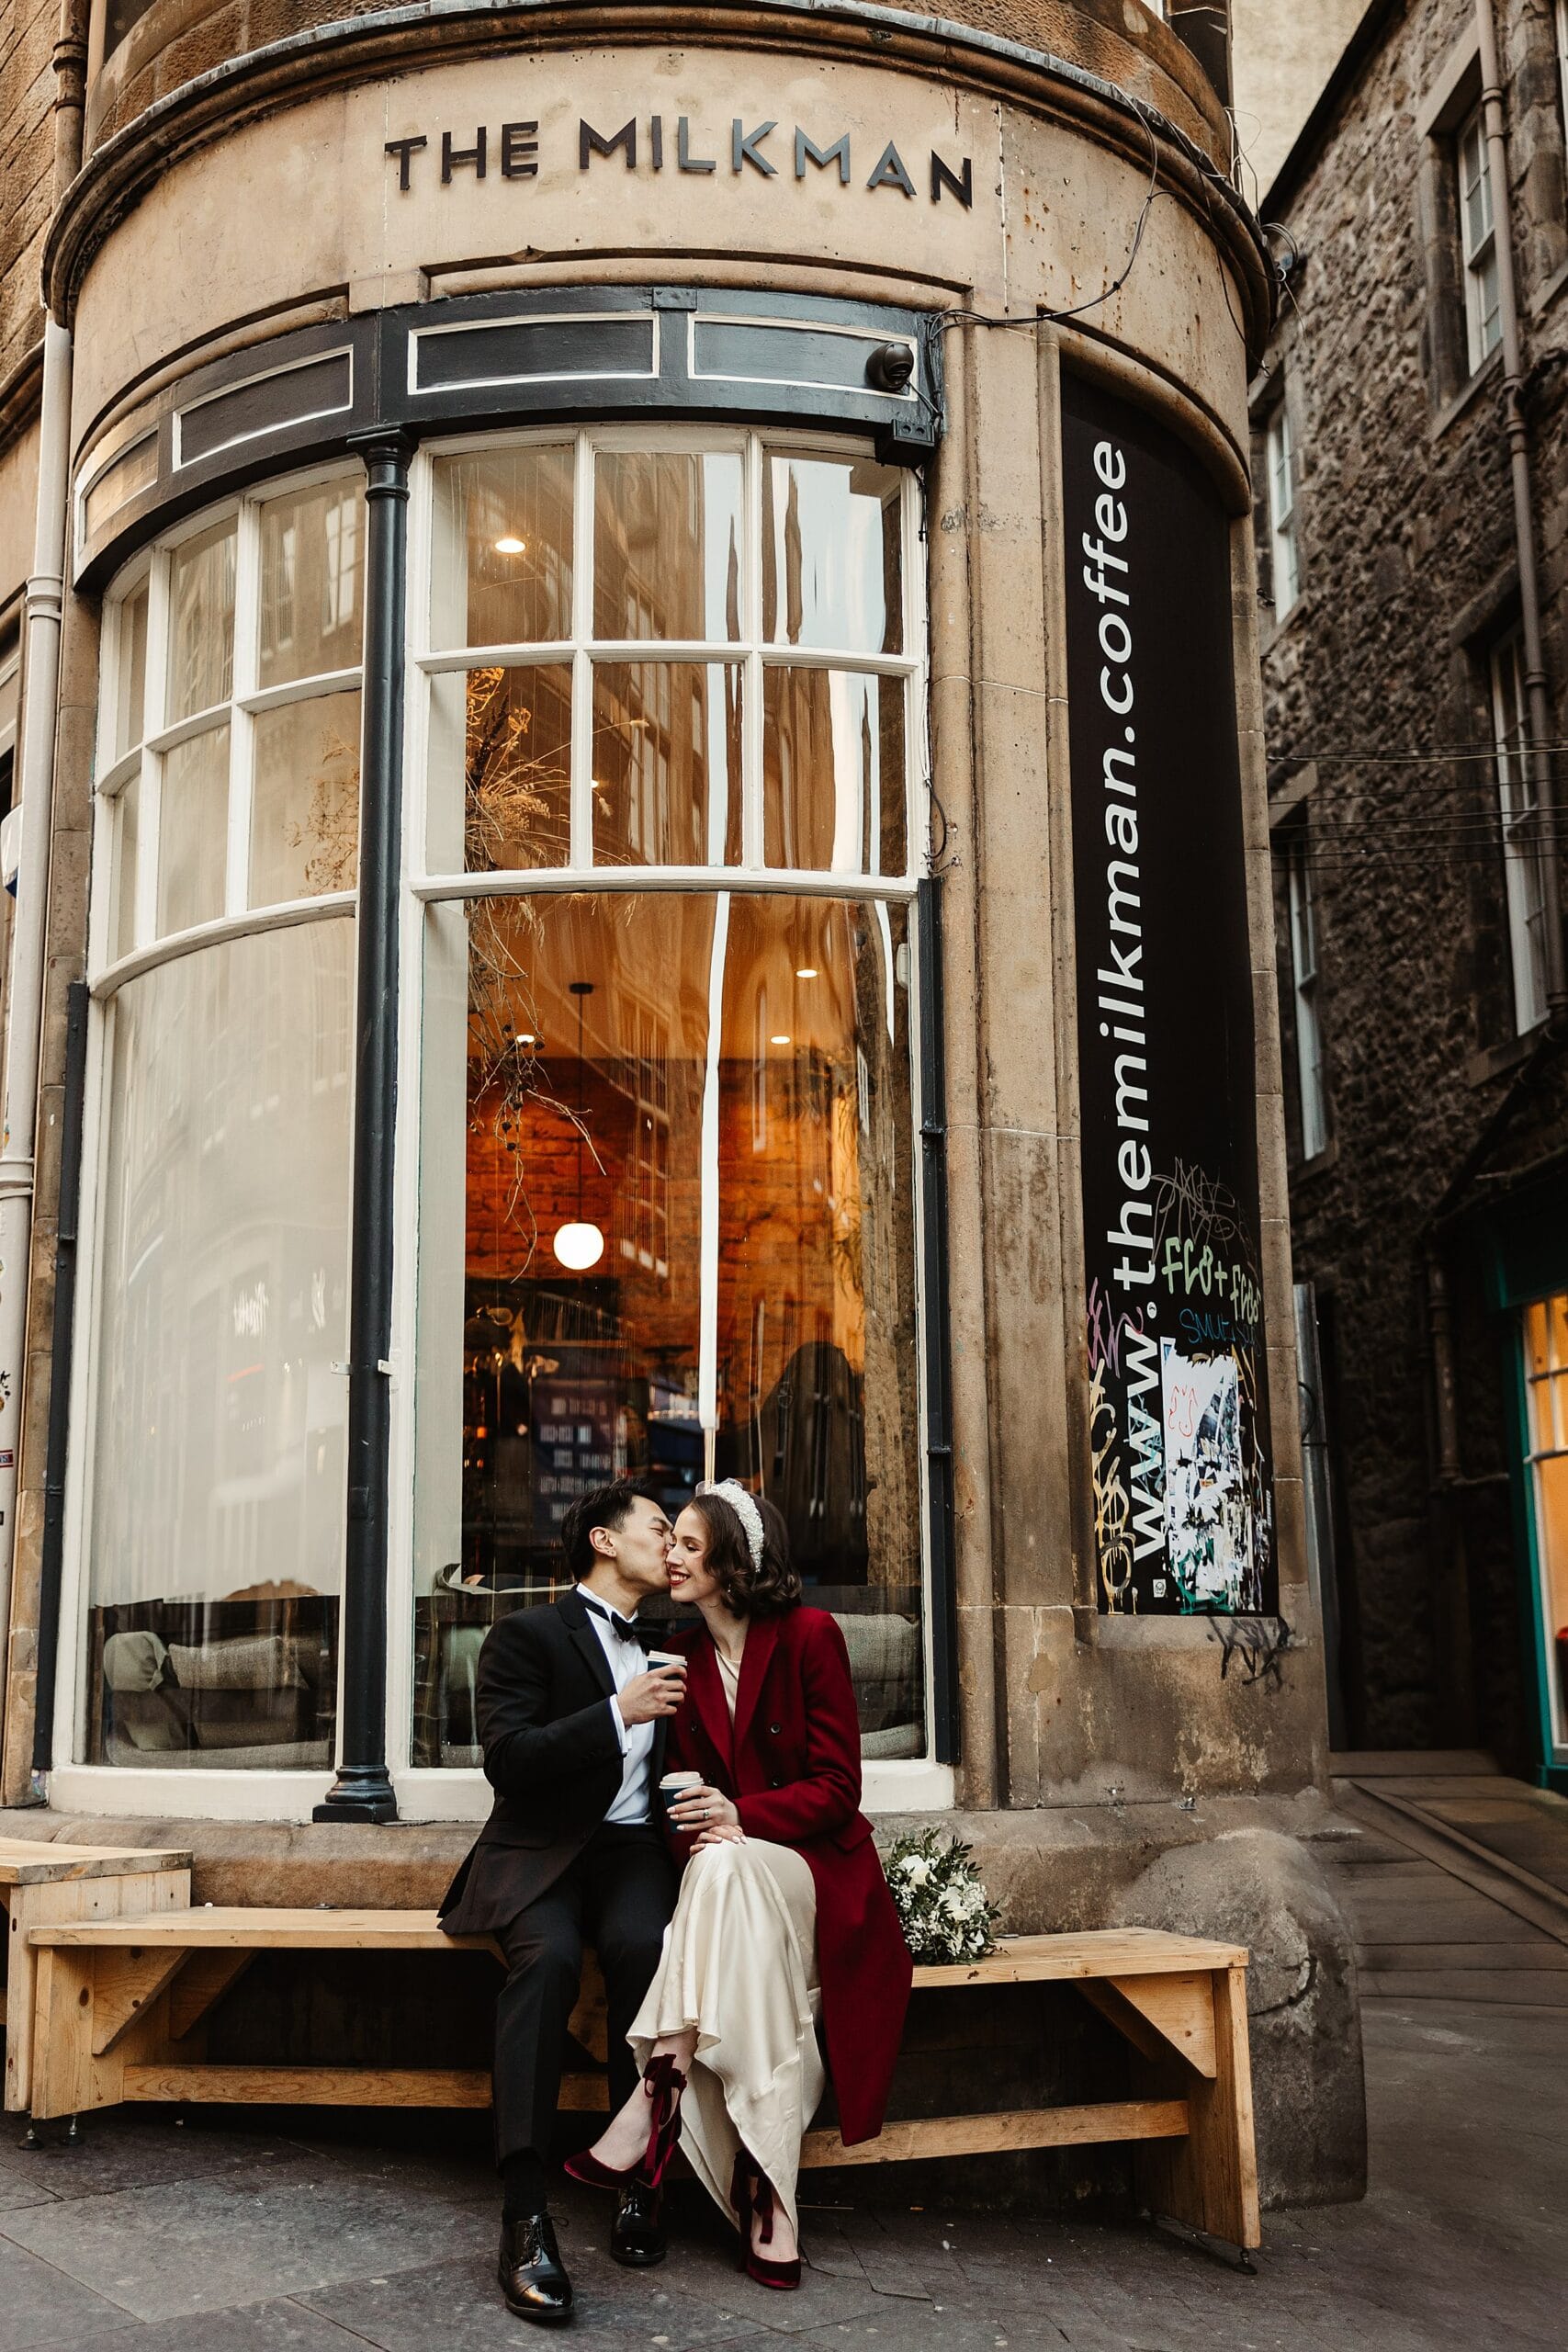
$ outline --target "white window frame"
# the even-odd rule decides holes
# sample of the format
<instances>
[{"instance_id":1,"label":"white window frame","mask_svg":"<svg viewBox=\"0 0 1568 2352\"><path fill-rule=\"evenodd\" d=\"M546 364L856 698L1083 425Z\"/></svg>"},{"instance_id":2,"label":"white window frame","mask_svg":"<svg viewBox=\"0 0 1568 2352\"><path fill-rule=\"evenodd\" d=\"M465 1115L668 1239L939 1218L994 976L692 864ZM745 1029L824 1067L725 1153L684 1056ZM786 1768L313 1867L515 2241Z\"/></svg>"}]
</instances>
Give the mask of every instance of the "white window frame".
<instances>
[{"instance_id":1,"label":"white window frame","mask_svg":"<svg viewBox=\"0 0 1568 2352\"><path fill-rule=\"evenodd\" d=\"M1515 1028L1521 1036L1538 1026L1547 1015L1546 950L1547 888L1541 855L1539 806L1529 754L1529 705L1524 674L1523 633L1516 629L1492 648L1488 666Z\"/></svg>"},{"instance_id":2,"label":"white window frame","mask_svg":"<svg viewBox=\"0 0 1568 2352\"><path fill-rule=\"evenodd\" d=\"M1495 198L1483 107L1479 103L1455 133L1454 148L1469 370L1472 376L1502 341Z\"/></svg>"},{"instance_id":3,"label":"white window frame","mask_svg":"<svg viewBox=\"0 0 1568 2352\"><path fill-rule=\"evenodd\" d=\"M1268 419L1265 435L1265 485L1269 532L1271 582L1276 622L1282 621L1300 600L1301 582L1295 490L1295 454L1288 399L1282 396Z\"/></svg>"},{"instance_id":4,"label":"white window frame","mask_svg":"<svg viewBox=\"0 0 1568 2352\"><path fill-rule=\"evenodd\" d=\"M1310 842L1304 819L1291 829L1287 852L1287 874L1292 991L1303 1159L1310 1161L1325 1148L1328 1137L1321 1023L1318 1003L1317 926L1312 883Z\"/></svg>"},{"instance_id":5,"label":"white window frame","mask_svg":"<svg viewBox=\"0 0 1568 2352\"><path fill-rule=\"evenodd\" d=\"M912 913L929 826L928 628L918 481L907 473L901 493L904 653L894 656L762 643L760 606L741 641L594 641L592 633L592 455L597 448L743 451L749 598L760 592L763 445L807 456L868 455L866 436L796 430L784 422L773 432L661 425L535 429L452 437L423 446L412 466L409 536L399 1073L389 1548L387 1755L402 1818L479 1821L494 1795L480 1770L412 1767L414 1351L417 1331L424 955L428 910L457 899L573 890L829 896L908 906L914 1282L917 1315L923 1315L918 938ZM432 872L427 865L429 687L434 675L470 667L479 656L508 667L571 661L574 718L573 847L591 842L588 765L576 758L593 659L744 663L743 863L682 867L592 866L469 874ZM334 1780L330 1770L160 1770L76 1762L87 1719L85 1637L95 1396L89 1372L98 1310L97 1189L102 1181L115 993L152 965L216 942L341 913L355 904L352 891L246 911L231 784L229 883L222 918L154 942L146 877L156 873L156 813L142 785L139 930L133 952L110 961L113 824L104 821L116 793L197 725L163 728L164 653L150 621L143 745L111 762L119 638L115 610L180 539L209 530L229 512L243 516L269 498L344 476L339 464L261 484L254 493L205 509L118 575L106 600L89 955L93 1008L85 1108L81 1247L87 1272L78 1296L56 1710L55 1803L104 1815L307 1822ZM767 867L761 863L762 670L772 664L899 675L906 679L906 869L900 876ZM434 461L440 455L574 442L574 638L567 643L434 650L428 643ZM916 1379L927 1756L865 1761L862 1772L867 1811L951 1810L955 1773L929 1755L935 1704L931 1666L927 1402L923 1376ZM236 742L257 710L325 687L322 677L258 694L241 659L238 580L231 761L249 760ZM877 856L881 833L873 810L869 852ZM260 574L250 591L253 625Z\"/></svg>"},{"instance_id":6,"label":"white window frame","mask_svg":"<svg viewBox=\"0 0 1568 2352\"><path fill-rule=\"evenodd\" d=\"M1560 101L1564 138L1568 141L1568 0L1554 0L1554 29L1558 71Z\"/></svg>"}]
</instances>

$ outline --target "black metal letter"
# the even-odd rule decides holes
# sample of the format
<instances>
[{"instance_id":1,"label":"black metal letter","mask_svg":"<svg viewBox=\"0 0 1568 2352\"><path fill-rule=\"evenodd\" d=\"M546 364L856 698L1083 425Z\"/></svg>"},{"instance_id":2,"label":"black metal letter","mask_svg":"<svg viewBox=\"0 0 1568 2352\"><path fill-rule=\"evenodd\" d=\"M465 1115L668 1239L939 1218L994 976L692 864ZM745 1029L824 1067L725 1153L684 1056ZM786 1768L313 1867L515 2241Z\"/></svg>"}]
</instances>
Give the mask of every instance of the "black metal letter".
<instances>
[{"instance_id":1,"label":"black metal letter","mask_svg":"<svg viewBox=\"0 0 1568 2352\"><path fill-rule=\"evenodd\" d=\"M588 171L592 155L595 153L608 158L618 147L624 150L626 169L635 171L637 156L637 127L635 118L624 125L620 130L607 138L601 137L586 121L580 119L580 170Z\"/></svg>"},{"instance_id":2,"label":"black metal letter","mask_svg":"<svg viewBox=\"0 0 1568 2352\"><path fill-rule=\"evenodd\" d=\"M656 173L663 168L662 117L656 114L651 117L649 128L650 139L650 156L652 167Z\"/></svg>"},{"instance_id":3,"label":"black metal letter","mask_svg":"<svg viewBox=\"0 0 1568 2352\"><path fill-rule=\"evenodd\" d=\"M353 1125L346 1534L342 1621L343 1694L337 1778L314 1820L382 1822L396 1818L396 1804L387 1768L385 1724L389 1537L389 1368L394 1241L394 1171L399 982L398 934L402 777L407 514L412 443L395 430L381 428L355 438L365 456L368 514L356 930L356 1052Z\"/></svg>"},{"instance_id":4,"label":"black metal letter","mask_svg":"<svg viewBox=\"0 0 1568 2352\"><path fill-rule=\"evenodd\" d=\"M776 175L776 168L757 151L759 142L767 137L777 125L771 119L750 133L745 132L743 121L739 118L732 120L732 170L738 175L748 162L761 175L769 177Z\"/></svg>"},{"instance_id":5,"label":"black metal letter","mask_svg":"<svg viewBox=\"0 0 1568 2352\"><path fill-rule=\"evenodd\" d=\"M931 158L931 197L933 203L940 201L944 187L953 193L965 209L971 209L973 204L972 159L964 157L960 172L956 175L936 152L932 151Z\"/></svg>"},{"instance_id":6,"label":"black metal letter","mask_svg":"<svg viewBox=\"0 0 1568 2352\"><path fill-rule=\"evenodd\" d=\"M537 120L503 123L501 127L501 167L502 178L537 176Z\"/></svg>"},{"instance_id":7,"label":"black metal letter","mask_svg":"<svg viewBox=\"0 0 1568 2352\"><path fill-rule=\"evenodd\" d=\"M400 169L399 186L400 192L409 192L411 185L411 160L413 153L425 148L429 142L424 136L412 136L386 142L384 151L389 156L395 155L399 158Z\"/></svg>"},{"instance_id":8,"label":"black metal letter","mask_svg":"<svg viewBox=\"0 0 1568 2352\"><path fill-rule=\"evenodd\" d=\"M689 119L682 115L678 120L677 138L677 164L680 172L696 174L711 174L716 170L715 160L695 158L691 155L689 144Z\"/></svg>"},{"instance_id":9,"label":"black metal letter","mask_svg":"<svg viewBox=\"0 0 1568 2352\"><path fill-rule=\"evenodd\" d=\"M838 141L825 149L819 149L798 125L795 134L795 175L798 180L805 177L807 159L824 170L832 162L837 161L841 184L847 186L851 177L851 153L849 134L842 134Z\"/></svg>"},{"instance_id":10,"label":"black metal letter","mask_svg":"<svg viewBox=\"0 0 1568 2352\"><path fill-rule=\"evenodd\" d=\"M884 186L897 186L907 198L913 198L915 192L913 183L894 144L889 141L866 185L870 191Z\"/></svg>"},{"instance_id":11,"label":"black metal letter","mask_svg":"<svg viewBox=\"0 0 1568 2352\"><path fill-rule=\"evenodd\" d=\"M444 132L442 141L442 184L449 185L455 168L474 164L477 178L481 179L486 176L487 134L485 127L477 128L475 146L468 150L454 149L450 132Z\"/></svg>"}]
</instances>

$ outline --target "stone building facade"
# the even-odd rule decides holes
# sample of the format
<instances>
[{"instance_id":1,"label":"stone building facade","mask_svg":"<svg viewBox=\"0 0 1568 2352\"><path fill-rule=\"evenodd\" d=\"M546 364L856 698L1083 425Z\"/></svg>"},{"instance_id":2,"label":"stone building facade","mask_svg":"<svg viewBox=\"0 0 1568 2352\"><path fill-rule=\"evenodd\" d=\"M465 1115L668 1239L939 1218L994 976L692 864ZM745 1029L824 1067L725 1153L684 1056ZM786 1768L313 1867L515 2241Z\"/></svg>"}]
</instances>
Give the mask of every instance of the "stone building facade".
<instances>
[{"instance_id":1,"label":"stone building facade","mask_svg":"<svg viewBox=\"0 0 1568 2352\"><path fill-rule=\"evenodd\" d=\"M1224 11L1108 0L926 13L872 5L276 6L66 0L44 251L45 348L1 458L40 521L40 561L12 562L30 661L0 1235L0 1374L25 1266L27 1379L0 1385L0 1513L15 1483L3 1759L8 1822L190 1844L199 1899L432 1903L489 1803L472 1719L473 1660L490 1622L556 1590L560 1509L611 1468L637 1470L674 1503L711 1464L778 1501L816 1599L847 1628L873 1816L961 1826L1017 1928L1136 1920L1218 1929L1252 1944L1267 2193L1356 2194L1363 2159L1353 1967L1310 1852L1326 1823L1323 1657L1306 1572L1257 650L1246 388L1273 320L1275 272L1232 170Z\"/></svg>"},{"instance_id":2,"label":"stone building facade","mask_svg":"<svg viewBox=\"0 0 1568 2352\"><path fill-rule=\"evenodd\" d=\"M1398 0L1369 11L1263 205L1287 278L1280 322L1253 392L1272 828L1279 906L1295 1272L1315 1293L1319 1374L1311 1384L1321 1480L1316 1518L1337 1658L1330 1672L1337 1738L1352 1746L1491 1747L1508 1767L1561 1781L1568 1757L1563 1662L1568 1611L1555 1364L1568 1255L1568 1069L1562 1054L1559 802L1568 714L1568 182L1563 130L1568 18L1534 0ZM1499 108L1484 108L1486 20L1494 19Z\"/></svg>"}]
</instances>

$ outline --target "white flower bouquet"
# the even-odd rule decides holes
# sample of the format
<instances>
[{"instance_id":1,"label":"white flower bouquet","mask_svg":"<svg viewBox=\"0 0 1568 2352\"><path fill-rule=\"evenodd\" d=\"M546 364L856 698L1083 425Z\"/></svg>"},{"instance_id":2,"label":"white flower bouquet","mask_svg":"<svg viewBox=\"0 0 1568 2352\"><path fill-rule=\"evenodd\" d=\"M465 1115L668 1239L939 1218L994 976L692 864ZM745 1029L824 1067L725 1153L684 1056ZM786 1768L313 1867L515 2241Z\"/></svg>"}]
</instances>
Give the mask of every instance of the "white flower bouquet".
<instances>
[{"instance_id":1,"label":"white flower bouquet","mask_svg":"<svg viewBox=\"0 0 1568 2352\"><path fill-rule=\"evenodd\" d=\"M929 1964L953 1964L981 1959L995 1948L993 1930L1001 1914L987 1894L965 1842L953 1836L942 1846L935 1827L896 1839L885 1860L886 1873L908 1946L915 1962Z\"/></svg>"}]
</instances>

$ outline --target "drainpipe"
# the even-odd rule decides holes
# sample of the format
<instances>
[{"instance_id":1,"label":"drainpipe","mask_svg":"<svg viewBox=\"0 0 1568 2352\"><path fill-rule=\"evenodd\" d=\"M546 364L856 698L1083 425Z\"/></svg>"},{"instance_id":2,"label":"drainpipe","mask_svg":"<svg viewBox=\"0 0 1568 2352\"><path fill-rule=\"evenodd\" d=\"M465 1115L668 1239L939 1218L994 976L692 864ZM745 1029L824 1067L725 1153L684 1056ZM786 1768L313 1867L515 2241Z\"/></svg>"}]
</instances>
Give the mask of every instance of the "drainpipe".
<instances>
[{"instance_id":1,"label":"drainpipe","mask_svg":"<svg viewBox=\"0 0 1568 2352\"><path fill-rule=\"evenodd\" d=\"M0 1659L8 1690L18 1460L21 1442L39 1067L69 489L73 348L69 331L51 317L45 322L34 556L23 602L24 695L18 774L22 834L6 1007L5 1090L0 1131ZM87 0L63 0L53 58L55 74L53 197L56 206L81 166Z\"/></svg>"},{"instance_id":2,"label":"drainpipe","mask_svg":"<svg viewBox=\"0 0 1568 2352\"><path fill-rule=\"evenodd\" d=\"M1494 198L1500 320L1504 357L1504 417L1511 478L1528 708L1527 754L1539 817L1546 913L1544 946L1548 1006L1554 1016L1568 1007L1561 900L1558 820L1551 756L1541 748L1553 739L1541 643L1540 604L1534 537L1530 461L1522 401L1523 372L1511 236L1511 187L1493 0L1477 0L1476 16L1483 94L1483 119Z\"/></svg>"}]
</instances>

